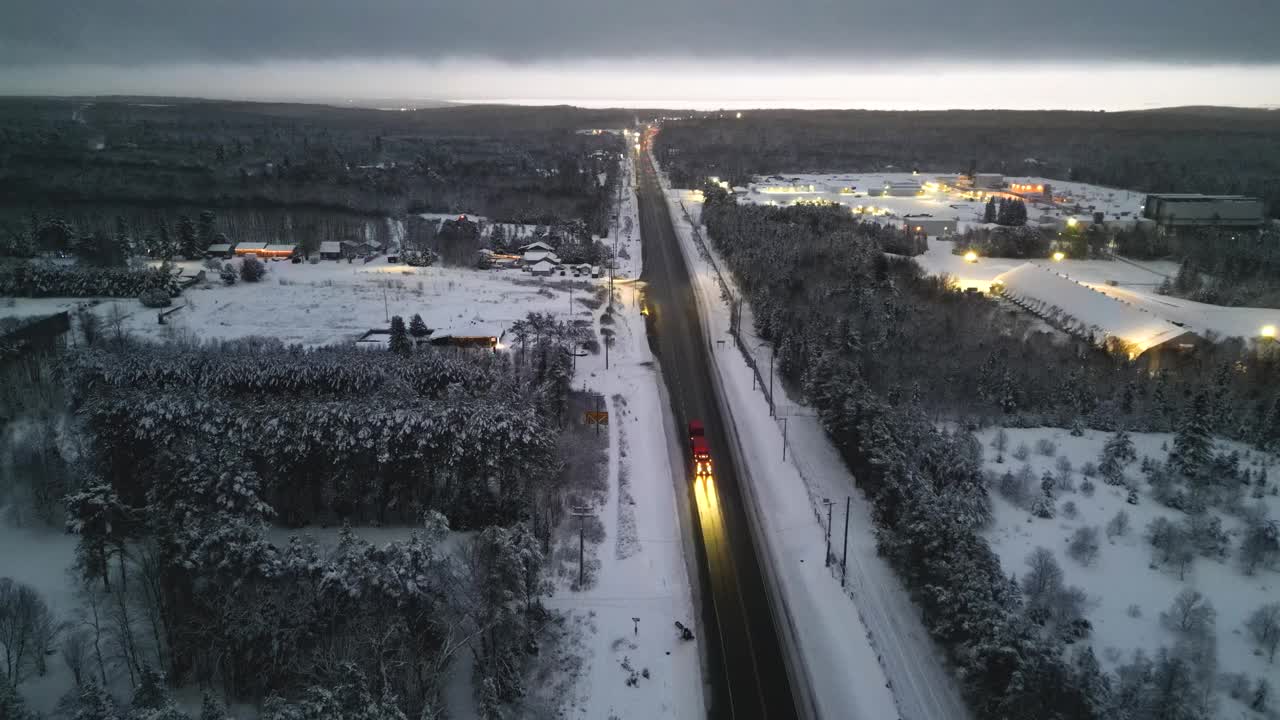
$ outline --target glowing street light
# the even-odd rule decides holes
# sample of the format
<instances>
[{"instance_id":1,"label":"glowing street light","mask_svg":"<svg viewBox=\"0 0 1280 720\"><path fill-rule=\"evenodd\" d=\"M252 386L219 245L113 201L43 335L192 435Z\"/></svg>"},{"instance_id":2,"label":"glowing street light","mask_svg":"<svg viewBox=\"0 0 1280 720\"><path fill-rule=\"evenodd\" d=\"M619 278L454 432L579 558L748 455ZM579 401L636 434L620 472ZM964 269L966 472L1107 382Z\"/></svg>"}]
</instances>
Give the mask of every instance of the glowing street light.
<instances>
[{"instance_id":1,"label":"glowing street light","mask_svg":"<svg viewBox=\"0 0 1280 720\"><path fill-rule=\"evenodd\" d=\"M1265 338L1271 339L1275 339L1277 335L1277 327L1274 325L1266 325L1261 328L1260 335Z\"/></svg>"},{"instance_id":2,"label":"glowing street light","mask_svg":"<svg viewBox=\"0 0 1280 720\"><path fill-rule=\"evenodd\" d=\"M1074 228L1078 225L1078 221L1075 217L1067 219L1067 226L1070 228Z\"/></svg>"},{"instance_id":3,"label":"glowing street light","mask_svg":"<svg viewBox=\"0 0 1280 720\"><path fill-rule=\"evenodd\" d=\"M1065 254L1059 250L1058 252L1054 252L1052 257L1054 261L1059 262L1063 261L1065 258Z\"/></svg>"},{"instance_id":4,"label":"glowing street light","mask_svg":"<svg viewBox=\"0 0 1280 720\"><path fill-rule=\"evenodd\" d=\"M978 259L978 255L975 251L969 250L963 257L965 262L970 263L976 263Z\"/></svg>"}]
</instances>

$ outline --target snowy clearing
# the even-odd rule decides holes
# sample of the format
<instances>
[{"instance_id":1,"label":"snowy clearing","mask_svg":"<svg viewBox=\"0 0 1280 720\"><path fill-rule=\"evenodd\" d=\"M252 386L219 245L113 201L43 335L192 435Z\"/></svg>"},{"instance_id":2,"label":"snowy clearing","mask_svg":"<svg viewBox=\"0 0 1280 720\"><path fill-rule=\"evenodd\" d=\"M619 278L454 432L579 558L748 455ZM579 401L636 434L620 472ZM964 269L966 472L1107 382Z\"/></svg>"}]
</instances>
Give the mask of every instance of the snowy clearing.
<instances>
[{"instance_id":1,"label":"snowy clearing","mask_svg":"<svg viewBox=\"0 0 1280 720\"><path fill-rule=\"evenodd\" d=\"M1053 519L1039 519L993 490L994 524L984 532L1007 574L1026 575L1028 554L1039 545L1054 552L1064 572L1063 585L1079 585L1089 596L1085 617L1093 623L1091 642L1104 669L1112 670L1131 659L1134 650L1143 649L1151 657L1161 645L1172 646L1178 637L1161 623L1160 615L1183 589L1190 588L1203 593L1217 611L1216 628L1219 672L1278 679L1280 670L1254 651L1256 646L1243 624L1257 607L1280 598L1280 572L1260 568L1253 577L1243 573L1236 558L1242 522L1239 518L1212 508L1208 511L1220 518L1232 544L1226 558L1196 556L1182 581L1177 570L1167 566L1153 567L1153 549L1146 537L1148 525L1160 516L1179 522L1186 514L1161 504L1151 497L1150 488L1135 463L1127 468L1126 477L1140 492L1139 504L1131 505L1123 488L1109 485L1095 476L1096 492L1089 498L1079 488L1084 479L1078 471L1074 473L1075 491L1060 490L1056 496L1057 514ZM995 462L1000 453L991 445L999 429L993 428L977 434L984 448L985 468L1001 476L1029 465L1035 492L1045 472L1059 476L1058 457L1066 457L1077 470L1087 462L1096 463L1110 433L1087 431L1078 438L1059 428L1007 429L1008 444L1003 463ZM1071 536L1081 527L1098 527L1101 545L1096 559L1086 566L1066 553ZM1163 461L1174 441L1170 433L1131 433L1137 456ZM1217 451L1239 451L1243 467L1264 468L1274 477L1277 458L1232 441L1217 440ZM1245 706L1228 697L1225 688L1219 687L1218 718L1252 717ZM1106 524L1122 510L1130 517L1126 534L1107 538ZM1272 518L1280 514L1280 498L1267 494L1260 500L1246 498L1246 505L1262 502L1269 506ZM1034 451L1043 439L1057 446L1053 456ZM1023 445L1032 450L1024 461L1012 455ZM1064 508L1067 502L1074 503L1078 515L1070 518Z\"/></svg>"}]
</instances>

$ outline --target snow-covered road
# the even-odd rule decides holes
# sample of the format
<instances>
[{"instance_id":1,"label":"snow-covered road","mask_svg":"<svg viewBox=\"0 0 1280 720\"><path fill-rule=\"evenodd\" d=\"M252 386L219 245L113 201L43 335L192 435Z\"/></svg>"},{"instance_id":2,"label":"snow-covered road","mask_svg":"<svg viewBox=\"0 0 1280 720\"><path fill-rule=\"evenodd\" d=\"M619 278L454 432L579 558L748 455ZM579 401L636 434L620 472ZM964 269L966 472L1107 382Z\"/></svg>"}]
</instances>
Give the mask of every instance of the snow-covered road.
<instances>
[{"instance_id":1,"label":"snow-covered road","mask_svg":"<svg viewBox=\"0 0 1280 720\"><path fill-rule=\"evenodd\" d=\"M560 702L565 717L589 719L699 718L706 715L700 642L677 639L676 621L694 628L698 638L702 634L691 585L687 551L691 538L685 537L679 518L689 515L675 489L667 430L672 425L659 371L650 352L641 311L641 255L631 163L628 158L623 174L624 184L616 236L622 256L614 278L618 301L612 314L614 322L595 330L610 329L615 333L606 370L604 353L579 358L573 385L604 395L609 416L609 492L605 506L592 508L603 524L606 539L597 549L601 562L596 584L583 592L560 588L546 604L569 613L580 638L583 664L570 694Z\"/></svg>"},{"instance_id":2,"label":"snow-covered road","mask_svg":"<svg viewBox=\"0 0 1280 720\"><path fill-rule=\"evenodd\" d=\"M899 716L907 720L953 720L969 716L956 683L945 668L940 649L931 641L911 600L889 566L877 555L868 505L854 485L852 477L811 412L778 393L779 418L771 418L764 394L753 388L753 374L728 333L729 311L715 277L714 254L702 257L680 204L690 194L668 190L669 206L690 268L693 273L721 387L735 423L751 490L769 546L795 625L797 641L806 661L819 714L825 718L882 718ZM845 499L850 497L848 584L841 588L839 563ZM836 502L831 545L837 561L825 567L826 513L823 500ZM761 368L768 368L768 347L757 349ZM744 305L744 340L750 336L749 308ZM781 457L785 426L788 448L786 460ZM752 336L746 344L756 348L761 342ZM689 208L696 222L698 208Z\"/></svg>"}]
</instances>

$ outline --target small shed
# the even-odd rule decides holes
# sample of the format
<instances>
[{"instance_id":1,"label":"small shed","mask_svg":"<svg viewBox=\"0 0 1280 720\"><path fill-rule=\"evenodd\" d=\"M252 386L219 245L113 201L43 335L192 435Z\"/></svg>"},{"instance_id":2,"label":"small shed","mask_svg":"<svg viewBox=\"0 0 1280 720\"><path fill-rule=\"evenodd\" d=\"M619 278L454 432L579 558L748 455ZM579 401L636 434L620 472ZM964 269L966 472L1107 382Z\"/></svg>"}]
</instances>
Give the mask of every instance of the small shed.
<instances>
[{"instance_id":1,"label":"small shed","mask_svg":"<svg viewBox=\"0 0 1280 720\"><path fill-rule=\"evenodd\" d=\"M556 265L546 260L542 260L530 266L530 272L536 276L551 276L556 269Z\"/></svg>"},{"instance_id":2,"label":"small shed","mask_svg":"<svg viewBox=\"0 0 1280 720\"><path fill-rule=\"evenodd\" d=\"M320 243L319 252L321 259L332 260L337 260L341 259L343 252L342 243L339 241L324 241Z\"/></svg>"},{"instance_id":3,"label":"small shed","mask_svg":"<svg viewBox=\"0 0 1280 720\"><path fill-rule=\"evenodd\" d=\"M233 256L233 251L234 245L229 243L216 243L210 245L205 252L205 258L229 258Z\"/></svg>"}]
</instances>

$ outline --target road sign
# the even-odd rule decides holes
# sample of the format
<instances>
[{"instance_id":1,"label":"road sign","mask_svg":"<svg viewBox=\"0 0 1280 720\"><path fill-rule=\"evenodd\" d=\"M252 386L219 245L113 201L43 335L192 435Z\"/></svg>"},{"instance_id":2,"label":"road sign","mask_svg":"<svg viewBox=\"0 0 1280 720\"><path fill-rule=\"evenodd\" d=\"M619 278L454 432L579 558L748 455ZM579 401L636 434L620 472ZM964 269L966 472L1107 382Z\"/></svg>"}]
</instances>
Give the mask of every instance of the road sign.
<instances>
[{"instance_id":1,"label":"road sign","mask_svg":"<svg viewBox=\"0 0 1280 720\"><path fill-rule=\"evenodd\" d=\"M586 424L607 425L608 423L608 411L585 411L585 418Z\"/></svg>"}]
</instances>

